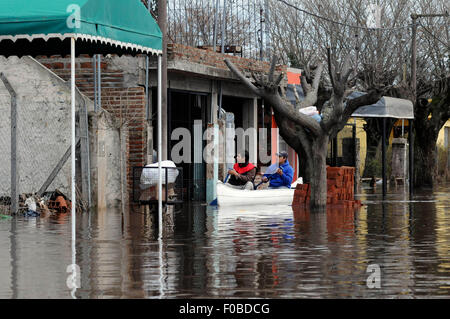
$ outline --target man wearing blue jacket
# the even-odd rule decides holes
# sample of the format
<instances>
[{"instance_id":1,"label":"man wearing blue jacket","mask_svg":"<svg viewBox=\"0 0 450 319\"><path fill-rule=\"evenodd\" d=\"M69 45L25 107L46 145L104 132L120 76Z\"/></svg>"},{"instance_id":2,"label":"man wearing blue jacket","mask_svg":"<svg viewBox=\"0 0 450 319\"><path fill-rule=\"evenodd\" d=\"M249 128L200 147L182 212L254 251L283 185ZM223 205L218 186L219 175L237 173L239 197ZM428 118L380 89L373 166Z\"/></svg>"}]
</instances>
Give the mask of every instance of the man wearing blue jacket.
<instances>
[{"instance_id":1,"label":"man wearing blue jacket","mask_svg":"<svg viewBox=\"0 0 450 319\"><path fill-rule=\"evenodd\" d=\"M278 162L280 166L274 174L265 174L263 177L263 181L266 182L270 180L269 187L273 189L280 188L290 188L292 181L294 172L292 167L289 165L288 156L287 152L282 152L276 153L279 158Z\"/></svg>"}]
</instances>

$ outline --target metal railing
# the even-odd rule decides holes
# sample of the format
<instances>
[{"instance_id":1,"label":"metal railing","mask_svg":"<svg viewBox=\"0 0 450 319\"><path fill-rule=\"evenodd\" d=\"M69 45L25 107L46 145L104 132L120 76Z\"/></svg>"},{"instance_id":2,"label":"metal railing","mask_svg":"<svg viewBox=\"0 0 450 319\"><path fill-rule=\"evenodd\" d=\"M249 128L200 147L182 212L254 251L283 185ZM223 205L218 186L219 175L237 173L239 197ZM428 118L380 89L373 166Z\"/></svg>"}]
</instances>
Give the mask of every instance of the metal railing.
<instances>
[{"instance_id":1,"label":"metal railing","mask_svg":"<svg viewBox=\"0 0 450 319\"><path fill-rule=\"evenodd\" d=\"M267 57L270 49L270 39L268 26L269 18L269 0L167 0L168 18L168 37L171 42L182 44L194 47L215 47L219 52L223 45L225 52L232 53L234 52L245 58L260 59L264 56Z\"/></svg>"}]
</instances>

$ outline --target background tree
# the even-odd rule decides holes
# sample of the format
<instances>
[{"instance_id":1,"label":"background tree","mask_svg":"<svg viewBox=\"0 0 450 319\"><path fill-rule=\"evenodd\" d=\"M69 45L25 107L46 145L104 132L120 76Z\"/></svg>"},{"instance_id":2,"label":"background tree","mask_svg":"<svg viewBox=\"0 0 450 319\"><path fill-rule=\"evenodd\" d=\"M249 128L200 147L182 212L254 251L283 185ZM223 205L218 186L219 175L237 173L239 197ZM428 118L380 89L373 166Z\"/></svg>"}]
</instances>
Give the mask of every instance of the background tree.
<instances>
[{"instance_id":1,"label":"background tree","mask_svg":"<svg viewBox=\"0 0 450 319\"><path fill-rule=\"evenodd\" d=\"M271 0L271 34L274 51L280 53L285 64L293 61L308 73L308 65L319 56L322 60L326 58L326 48L330 47L337 56L353 53L354 72L348 81L356 90L367 91L377 87L391 87L385 95L414 100L410 77L411 55L411 12L436 13L449 11L448 4L443 0L424 1L400 0L379 3L379 28L367 29L368 21L375 20L372 26L376 26L376 16L369 10L373 4L369 1L353 0L338 3L328 0L313 2L305 0L292 1ZM437 134L448 119L449 103L445 98L449 95L448 86L449 64L449 43L448 18L423 19L418 29L418 79L417 102L415 106L415 167L416 185L432 184L435 178ZM367 119L364 128L367 134L367 145L366 168L376 158L381 149L382 124L380 119ZM296 10L286 10L288 4L292 4L311 14ZM391 118L387 124L388 135L395 121ZM324 87L329 87L330 79L326 77ZM427 99L433 99L434 103L427 103ZM328 90L322 90L323 95ZM428 116L433 112L434 116Z\"/></svg>"},{"instance_id":2,"label":"background tree","mask_svg":"<svg viewBox=\"0 0 450 319\"><path fill-rule=\"evenodd\" d=\"M439 131L450 117L450 55L449 26L450 18L448 17L418 18L417 41L417 93L416 97L414 129L415 139L414 149L415 175L414 184L418 186L433 186L437 179L437 150L436 143ZM417 1L414 13L431 14L449 12L449 2L433 1Z\"/></svg>"}]
</instances>

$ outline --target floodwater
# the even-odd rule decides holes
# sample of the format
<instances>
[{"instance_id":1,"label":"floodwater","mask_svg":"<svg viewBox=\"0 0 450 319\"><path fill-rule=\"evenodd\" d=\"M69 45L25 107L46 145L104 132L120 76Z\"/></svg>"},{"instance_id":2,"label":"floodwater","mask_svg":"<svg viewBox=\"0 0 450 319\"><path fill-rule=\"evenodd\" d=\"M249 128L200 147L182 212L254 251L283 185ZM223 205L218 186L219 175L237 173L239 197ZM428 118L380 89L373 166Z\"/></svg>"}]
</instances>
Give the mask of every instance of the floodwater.
<instances>
[{"instance_id":1,"label":"floodwater","mask_svg":"<svg viewBox=\"0 0 450 319\"><path fill-rule=\"evenodd\" d=\"M81 287L72 293L78 298L254 298L450 298L450 185L433 190L417 192L411 202L401 189L382 200L380 193L365 189L360 197L365 205L358 210L330 209L325 213L314 213L286 206L272 206L231 209L220 209L193 204L173 213L173 226L165 225L165 238L159 242L151 215L138 212L105 211L77 216L76 262L81 272ZM70 214L57 218L19 218L0 220L0 298L73 298L67 286L67 267L72 261Z\"/></svg>"}]
</instances>

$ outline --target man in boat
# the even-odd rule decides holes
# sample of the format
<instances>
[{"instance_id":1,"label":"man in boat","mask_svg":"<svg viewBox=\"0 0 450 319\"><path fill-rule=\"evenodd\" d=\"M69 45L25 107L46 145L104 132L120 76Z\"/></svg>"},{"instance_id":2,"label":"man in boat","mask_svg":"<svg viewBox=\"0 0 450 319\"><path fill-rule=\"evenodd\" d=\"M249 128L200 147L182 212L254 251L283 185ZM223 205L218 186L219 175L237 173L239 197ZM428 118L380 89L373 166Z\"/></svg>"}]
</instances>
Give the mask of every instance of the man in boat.
<instances>
[{"instance_id":1,"label":"man in boat","mask_svg":"<svg viewBox=\"0 0 450 319\"><path fill-rule=\"evenodd\" d=\"M279 167L274 174L265 174L263 177L263 182L270 181L269 188L273 189L284 188L290 188L292 182L294 170L290 165L288 159L288 153L283 151L278 153L277 152L278 160Z\"/></svg>"},{"instance_id":2,"label":"man in boat","mask_svg":"<svg viewBox=\"0 0 450 319\"><path fill-rule=\"evenodd\" d=\"M238 154L236 158L238 162L234 164L233 169L228 171L229 177L226 185L234 188L243 189L253 190L253 184L256 173L256 167L251 163L249 163L249 154L246 150L243 157L242 154Z\"/></svg>"}]
</instances>

